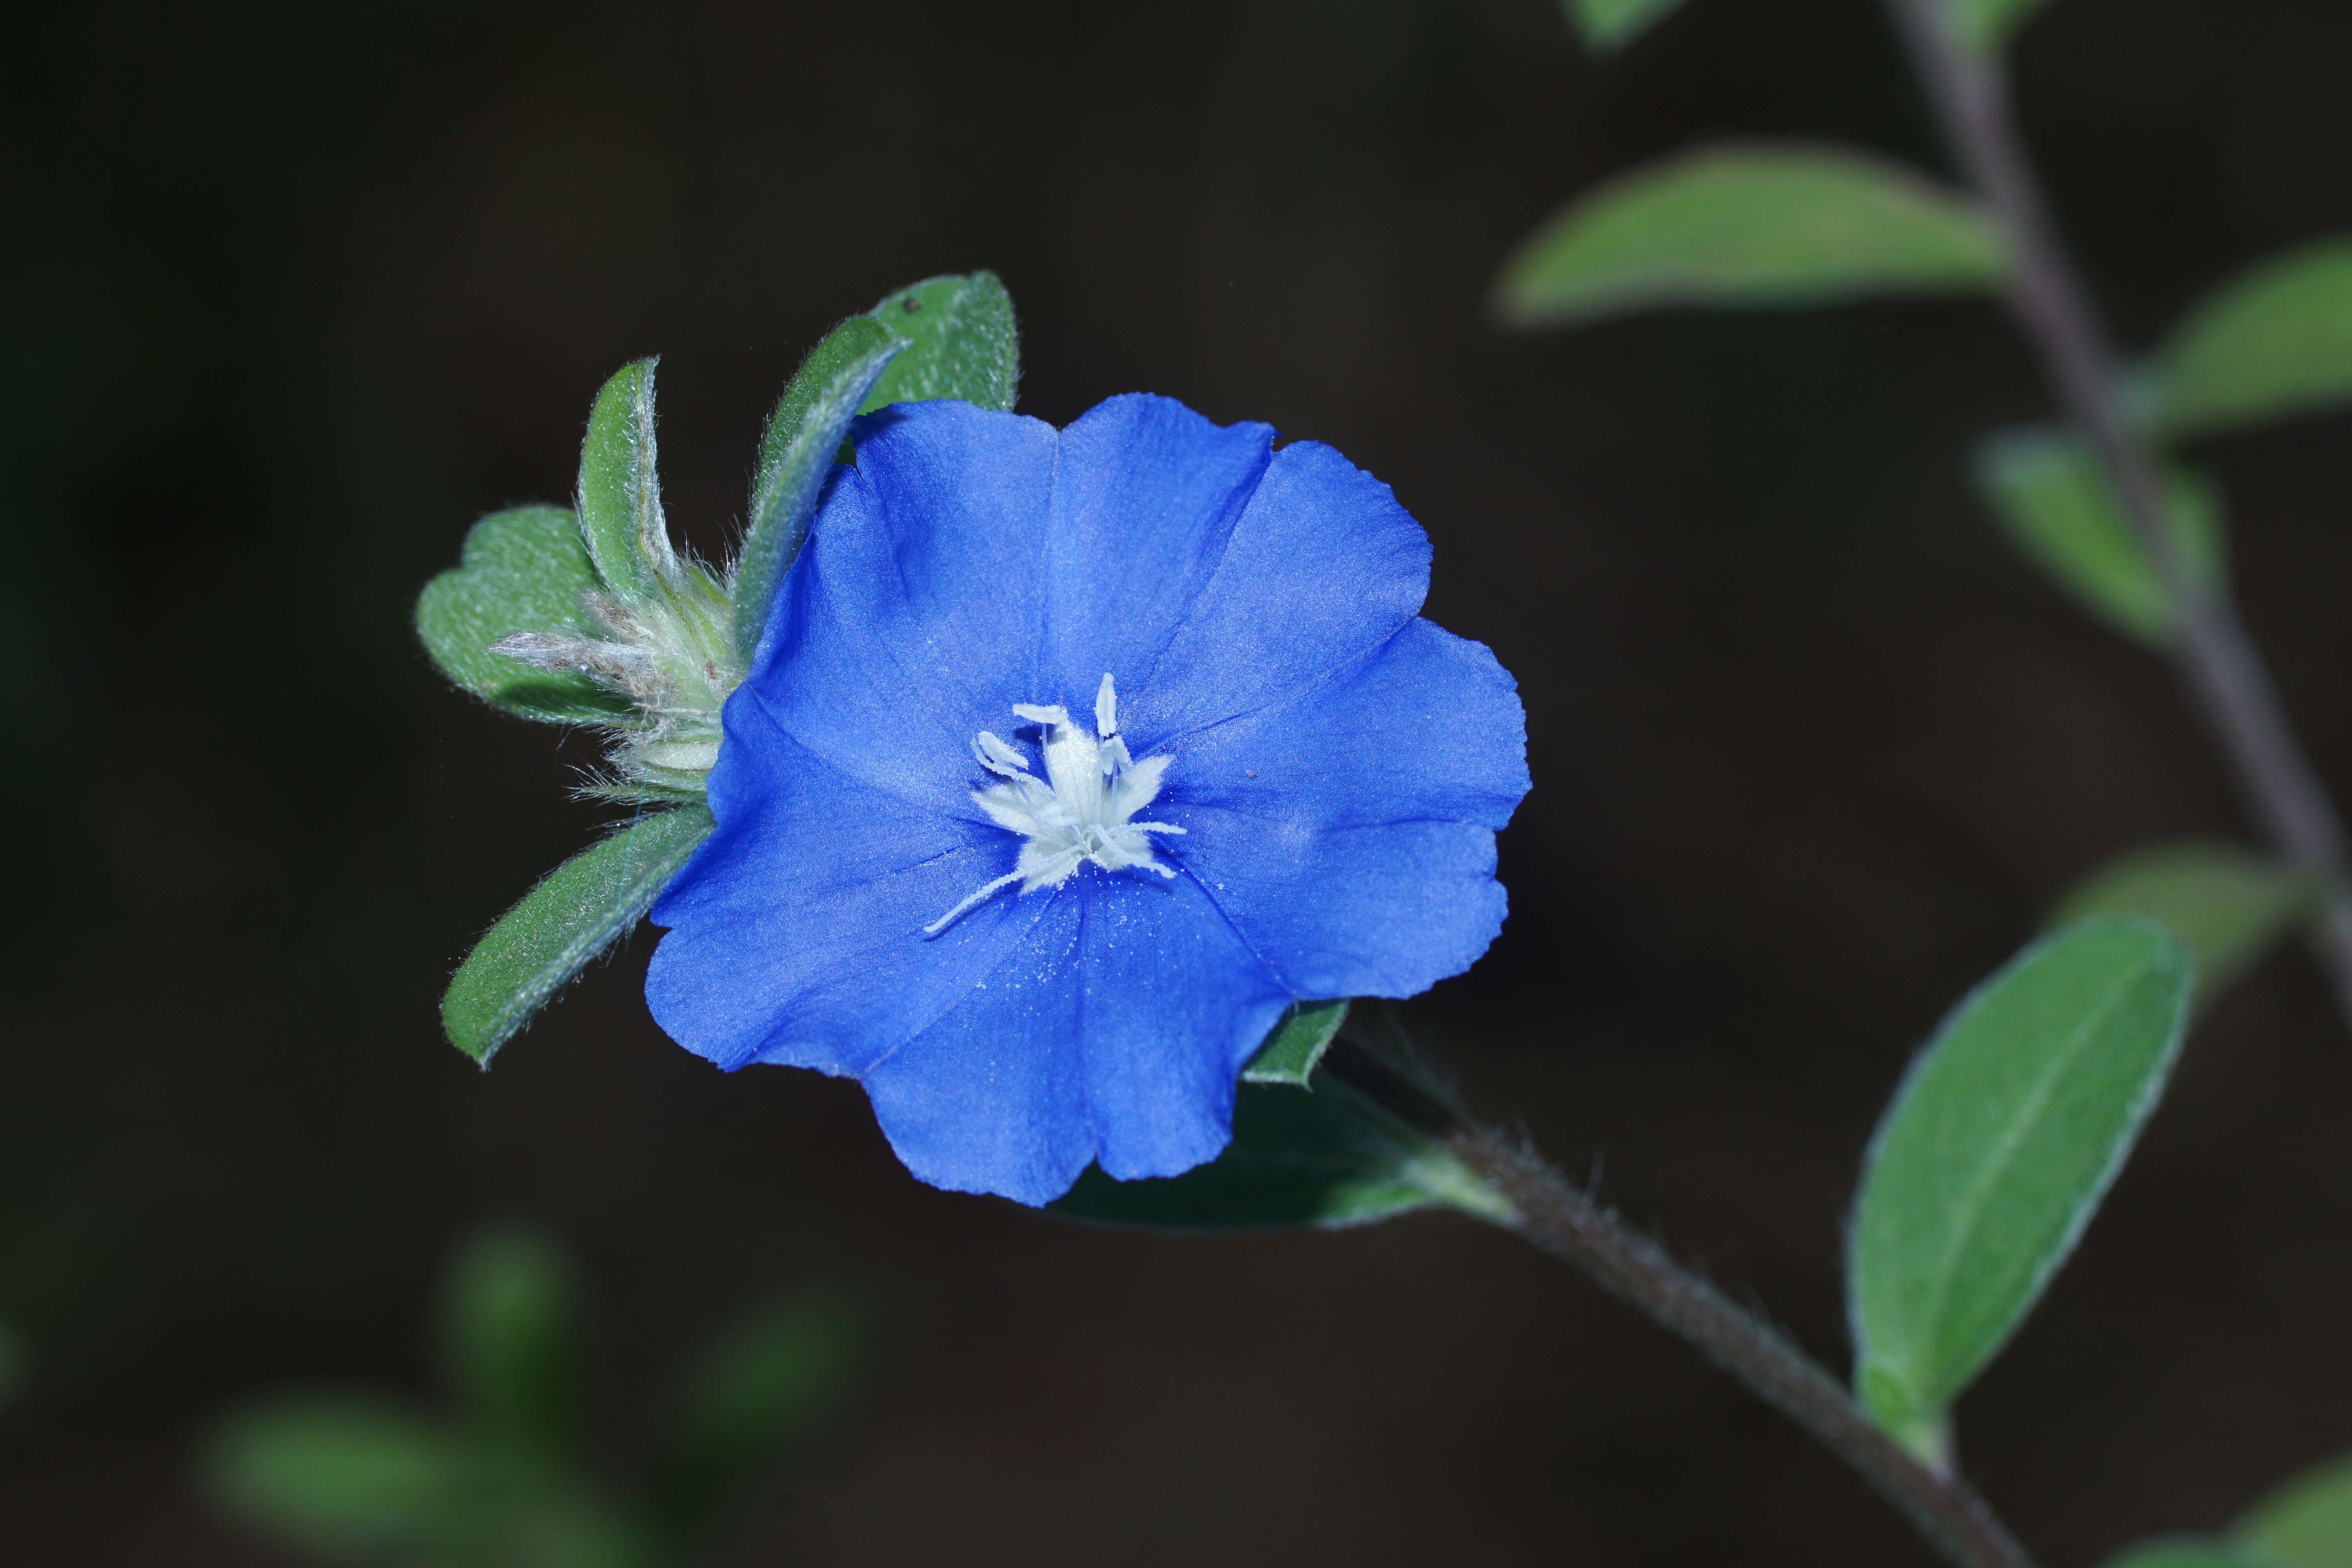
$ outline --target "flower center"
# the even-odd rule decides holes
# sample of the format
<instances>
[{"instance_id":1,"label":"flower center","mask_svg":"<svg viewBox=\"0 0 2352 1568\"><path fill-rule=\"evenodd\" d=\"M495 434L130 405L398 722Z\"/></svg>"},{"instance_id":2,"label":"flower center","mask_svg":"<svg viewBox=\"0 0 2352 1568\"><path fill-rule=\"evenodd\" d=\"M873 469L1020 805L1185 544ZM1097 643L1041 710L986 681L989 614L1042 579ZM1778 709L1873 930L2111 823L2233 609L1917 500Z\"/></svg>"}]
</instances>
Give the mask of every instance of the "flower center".
<instances>
[{"instance_id":1,"label":"flower center","mask_svg":"<svg viewBox=\"0 0 2352 1568\"><path fill-rule=\"evenodd\" d=\"M1096 734L1090 734L1060 706L1014 705L1015 717L1043 728L1044 780L1032 773L1024 752L988 731L980 731L971 748L982 766L1003 781L972 794L972 798L997 824L1024 837L1015 869L982 886L923 931L935 936L964 913L1017 880L1022 893L1060 886L1087 862L1112 872L1133 868L1172 879L1175 871L1155 860L1149 834L1183 834L1184 828L1165 823L1131 821L1135 813L1156 799L1170 758L1163 754L1134 762L1118 729L1113 678L1105 673L1095 703Z\"/></svg>"}]
</instances>

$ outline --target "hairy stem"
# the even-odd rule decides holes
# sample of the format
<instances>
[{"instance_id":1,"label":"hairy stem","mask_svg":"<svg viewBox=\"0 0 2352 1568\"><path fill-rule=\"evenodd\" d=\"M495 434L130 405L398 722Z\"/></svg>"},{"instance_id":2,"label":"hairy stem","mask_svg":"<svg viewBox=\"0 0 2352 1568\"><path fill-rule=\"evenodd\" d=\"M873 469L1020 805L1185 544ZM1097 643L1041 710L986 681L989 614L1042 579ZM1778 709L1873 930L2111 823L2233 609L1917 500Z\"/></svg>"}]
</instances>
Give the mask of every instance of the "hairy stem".
<instances>
[{"instance_id":1,"label":"hairy stem","mask_svg":"<svg viewBox=\"0 0 2352 1568\"><path fill-rule=\"evenodd\" d=\"M2344 879L2346 835L2340 816L2290 724L2263 661L2224 588L2206 585L2186 568L2167 524L2165 489L2154 455L2126 420L2117 395L2116 363L2091 300L2058 237L2014 119L2005 70L1998 58L1965 46L1949 30L1943 0L1886 0L1960 168L2005 234L2011 256L2008 300L2060 404L2088 439L2124 502L2127 516L2177 609L2175 660L2193 702L2229 762L2242 795L2273 847L2326 890L2323 950L2340 1008L2352 1023L2352 893Z\"/></svg>"},{"instance_id":2,"label":"hairy stem","mask_svg":"<svg viewBox=\"0 0 2352 1568\"><path fill-rule=\"evenodd\" d=\"M1465 1118L1455 1107L1380 1054L1343 1037L1328 1051L1322 1065L1339 1082L1371 1099L1414 1127L1443 1140L1460 1162L1509 1203L1509 1218L1484 1215L1578 1269L1705 1353L1759 1398L1794 1421L1861 1474L1958 1568L2033 1568L2032 1561L1957 1471L1934 1469L1892 1438L1863 1411L1841 1384L1774 1327L1732 1300L1708 1280L1678 1264L1655 1239L1624 1223L1518 1142Z\"/></svg>"}]
</instances>

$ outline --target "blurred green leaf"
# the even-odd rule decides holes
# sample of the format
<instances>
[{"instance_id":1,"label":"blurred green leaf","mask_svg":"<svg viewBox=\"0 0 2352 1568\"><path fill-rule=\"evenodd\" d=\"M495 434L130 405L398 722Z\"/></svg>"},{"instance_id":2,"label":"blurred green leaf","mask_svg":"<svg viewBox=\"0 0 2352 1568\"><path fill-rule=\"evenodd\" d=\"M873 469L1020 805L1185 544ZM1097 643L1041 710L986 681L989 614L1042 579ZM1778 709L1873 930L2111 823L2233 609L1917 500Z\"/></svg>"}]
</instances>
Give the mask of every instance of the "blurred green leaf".
<instances>
[{"instance_id":1,"label":"blurred green leaf","mask_svg":"<svg viewBox=\"0 0 2352 1568\"><path fill-rule=\"evenodd\" d=\"M524 717L569 723L613 722L632 711L626 701L578 673L543 671L489 650L492 643L512 633L530 630L586 639L599 635L583 599L600 584L572 511L553 506L530 506L491 514L475 524L465 541L460 565L432 579L420 596L415 612L415 630L436 663L452 682Z\"/></svg>"},{"instance_id":2,"label":"blurred green leaf","mask_svg":"<svg viewBox=\"0 0 2352 1568\"><path fill-rule=\"evenodd\" d=\"M2137 1543L2108 1559L2104 1568L2282 1568L2262 1556L2240 1552L2228 1542L2195 1537L2179 1536L2155 1539Z\"/></svg>"},{"instance_id":3,"label":"blurred green leaf","mask_svg":"<svg viewBox=\"0 0 2352 1568\"><path fill-rule=\"evenodd\" d=\"M2175 439L2231 429L2352 401L2352 237L2339 237L2305 246L2259 264L2216 289L2190 310L2157 354L2152 383L2155 428Z\"/></svg>"},{"instance_id":4,"label":"blurred green leaf","mask_svg":"<svg viewBox=\"0 0 2352 1568\"><path fill-rule=\"evenodd\" d=\"M681 1389L678 1413L657 1494L659 1513L677 1533L688 1536L707 1527L715 1513L740 1496L781 1453L836 1403L856 1367L863 1334L861 1321L849 1301L835 1294L810 1293L763 1303L742 1317L709 1348Z\"/></svg>"},{"instance_id":5,"label":"blurred green leaf","mask_svg":"<svg viewBox=\"0 0 2352 1568\"><path fill-rule=\"evenodd\" d=\"M690 805L645 816L564 863L543 879L486 933L456 973L441 1004L444 1027L451 1042L483 1065L581 968L635 926L672 876L712 828L708 807Z\"/></svg>"},{"instance_id":6,"label":"blurred green leaf","mask_svg":"<svg viewBox=\"0 0 2352 1568\"><path fill-rule=\"evenodd\" d=\"M0 1405L5 1405L14 1395L24 1380L29 1360L27 1349L21 1334L4 1320L0 1320Z\"/></svg>"},{"instance_id":7,"label":"blurred green leaf","mask_svg":"<svg viewBox=\"0 0 2352 1568\"><path fill-rule=\"evenodd\" d=\"M2300 1474L2263 1500L2232 1528L2232 1538L2254 1554L2287 1568L2352 1568L2352 1455L2346 1455Z\"/></svg>"},{"instance_id":8,"label":"blurred green leaf","mask_svg":"<svg viewBox=\"0 0 2352 1568\"><path fill-rule=\"evenodd\" d=\"M738 653L748 664L762 632L777 586L801 547L823 484L833 468L848 423L905 342L871 316L857 316L842 322L803 360L773 412L764 433L747 533L731 584L733 626Z\"/></svg>"},{"instance_id":9,"label":"blurred green leaf","mask_svg":"<svg viewBox=\"0 0 2352 1568\"><path fill-rule=\"evenodd\" d=\"M2006 1342L2066 1257L2109 1186L2159 1095L2183 1032L2190 971L2187 952L2159 928L2140 921L2101 921L2070 929L2031 945L1958 1005L1912 1066L1873 1139L1850 1232L1847 1287L1860 1396L1875 1419L1918 1453L1939 1458L1948 1405Z\"/></svg>"},{"instance_id":10,"label":"blurred green leaf","mask_svg":"<svg viewBox=\"0 0 2352 1568\"><path fill-rule=\"evenodd\" d=\"M982 270L967 276L945 275L928 279L887 296L867 313L909 344L891 363L860 405L861 414L898 402L958 398L985 408L1006 412L1013 406L1019 376L1018 331L1010 297L994 273Z\"/></svg>"},{"instance_id":11,"label":"blurred green leaf","mask_svg":"<svg viewBox=\"0 0 2352 1568\"><path fill-rule=\"evenodd\" d=\"M1683 0L1563 0L1570 18L1590 47L1607 52L1615 50L1677 8Z\"/></svg>"},{"instance_id":12,"label":"blurred green leaf","mask_svg":"<svg viewBox=\"0 0 2352 1568\"><path fill-rule=\"evenodd\" d=\"M447 1539L467 1487L467 1459L460 1445L431 1422L404 1409L364 1395L322 1394L288 1396L258 1405L221 1422L207 1437L201 1478L215 1502L241 1522L310 1552L338 1559L421 1552Z\"/></svg>"},{"instance_id":13,"label":"blurred green leaf","mask_svg":"<svg viewBox=\"0 0 2352 1568\"><path fill-rule=\"evenodd\" d=\"M1507 1205L1442 1147L1332 1077L1328 1068L1317 1073L1308 1092L1278 1084L1242 1083L1237 1089L1231 1144L1215 1161L1176 1177L1119 1182L1090 1166L1069 1193L1048 1207L1065 1216L1107 1224L1177 1230L1220 1230L1309 1226L1334 1228L1370 1223L1414 1210L1445 1204L1489 1218L1509 1213Z\"/></svg>"},{"instance_id":14,"label":"blurred green leaf","mask_svg":"<svg viewBox=\"0 0 2352 1568\"><path fill-rule=\"evenodd\" d=\"M2177 629L2174 605L2127 519L2121 499L2085 442L2063 426L2034 426L1998 432L1979 444L1973 472L1980 494L2019 548L2085 609L2116 628L2161 649L2169 646ZM2209 483L2179 468L2166 472L2174 546L2195 580L2215 588L2226 582L2227 565L2221 500Z\"/></svg>"},{"instance_id":15,"label":"blurred green leaf","mask_svg":"<svg viewBox=\"0 0 2352 1568\"><path fill-rule=\"evenodd\" d=\"M1344 1000L1297 1003L1287 1009L1259 1049L1243 1069L1242 1080L1307 1088L1312 1073L1348 1016L1349 1003Z\"/></svg>"},{"instance_id":16,"label":"blurred green leaf","mask_svg":"<svg viewBox=\"0 0 2352 1568\"><path fill-rule=\"evenodd\" d=\"M657 598L676 564L659 493L655 416L655 358L633 362L613 376L600 391L593 407L579 471L577 501L587 550L605 585L626 605Z\"/></svg>"},{"instance_id":17,"label":"blurred green leaf","mask_svg":"<svg viewBox=\"0 0 2352 1568\"><path fill-rule=\"evenodd\" d=\"M2103 916L2138 916L2165 927L2184 945L2195 963L2195 998L2200 1005L2215 998L2317 904L2317 890L2310 878L2275 858L2224 843L2191 841L2142 847L2106 864L2069 891L2053 910L2046 924L2055 930Z\"/></svg>"},{"instance_id":18,"label":"blurred green leaf","mask_svg":"<svg viewBox=\"0 0 2352 1568\"><path fill-rule=\"evenodd\" d=\"M2047 0L1943 0L1945 12L1955 35L1969 47L1986 55L1999 51L2010 38Z\"/></svg>"},{"instance_id":19,"label":"blurred green leaf","mask_svg":"<svg viewBox=\"0 0 2352 1568\"><path fill-rule=\"evenodd\" d=\"M1741 144L1705 148L1638 168L1570 203L1538 229L1507 262L1496 289L1496 309L1510 326L1533 327L1678 304L1747 307L1811 306L1875 295L1979 289L1997 286L2003 270L2002 247L1990 223L1966 198L1890 160L1843 148L1799 144Z\"/></svg>"},{"instance_id":20,"label":"blurred green leaf","mask_svg":"<svg viewBox=\"0 0 2352 1568\"><path fill-rule=\"evenodd\" d=\"M444 1282L440 1320L443 1352L452 1384L468 1417L481 1432L530 1451L558 1454L574 1438L583 1403L579 1288L569 1261L550 1241L527 1232L500 1228L483 1231L469 1239L454 1257Z\"/></svg>"}]
</instances>

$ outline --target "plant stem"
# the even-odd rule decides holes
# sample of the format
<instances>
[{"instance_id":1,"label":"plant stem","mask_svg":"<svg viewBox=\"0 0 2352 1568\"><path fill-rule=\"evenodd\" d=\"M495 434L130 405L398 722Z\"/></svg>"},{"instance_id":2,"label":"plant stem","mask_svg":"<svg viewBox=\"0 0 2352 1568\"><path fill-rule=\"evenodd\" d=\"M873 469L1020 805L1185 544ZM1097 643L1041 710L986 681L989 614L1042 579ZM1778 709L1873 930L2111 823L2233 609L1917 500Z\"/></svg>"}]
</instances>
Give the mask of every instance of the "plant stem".
<instances>
[{"instance_id":1,"label":"plant stem","mask_svg":"<svg viewBox=\"0 0 2352 1568\"><path fill-rule=\"evenodd\" d=\"M2058 400L2087 438L2124 502L2126 514L2177 610L2175 660L2189 693L2234 772L2238 787L2274 847L2324 889L2326 918L2320 945L2343 1014L2352 1023L2352 891L2345 882L2346 832L2334 804L2297 739L2260 653L2223 587L2205 584L2188 570L2168 525L2165 487L2154 454L2127 421L2118 400L2116 363L2092 302L2061 243L2017 128L2005 70L1998 57L1963 45L1949 30L1944 0L1886 0L1955 157L2007 239L2011 258L2008 300Z\"/></svg>"},{"instance_id":2,"label":"plant stem","mask_svg":"<svg viewBox=\"0 0 2352 1568\"><path fill-rule=\"evenodd\" d=\"M1804 1428L1864 1477L1958 1568L2033 1568L2032 1561L1958 1472L1934 1469L1892 1438L1858 1406L1843 1384L1770 1324L1733 1301L1708 1280L1676 1263L1656 1240L1619 1219L1522 1144L1470 1120L1444 1094L1381 1053L1342 1036L1328 1051L1321 1066L1331 1077L1446 1146L1465 1167L1508 1203L1508 1210L1464 1210L1508 1229L1580 1271L1705 1353L1755 1394Z\"/></svg>"},{"instance_id":3,"label":"plant stem","mask_svg":"<svg viewBox=\"0 0 2352 1568\"><path fill-rule=\"evenodd\" d=\"M1960 1568L2032 1568L2031 1560L1976 1492L1955 1472L1937 1472L1898 1444L1857 1406L1842 1384L1769 1323L1737 1305L1706 1279L1679 1266L1654 1238L1627 1226L1535 1155L1491 1129L1473 1126L1454 1133L1450 1144L1459 1159L1509 1200L1518 1216L1510 1227L1542 1250L1570 1264L1700 1350L1761 1399L1803 1427L1869 1481L1939 1551Z\"/></svg>"}]
</instances>

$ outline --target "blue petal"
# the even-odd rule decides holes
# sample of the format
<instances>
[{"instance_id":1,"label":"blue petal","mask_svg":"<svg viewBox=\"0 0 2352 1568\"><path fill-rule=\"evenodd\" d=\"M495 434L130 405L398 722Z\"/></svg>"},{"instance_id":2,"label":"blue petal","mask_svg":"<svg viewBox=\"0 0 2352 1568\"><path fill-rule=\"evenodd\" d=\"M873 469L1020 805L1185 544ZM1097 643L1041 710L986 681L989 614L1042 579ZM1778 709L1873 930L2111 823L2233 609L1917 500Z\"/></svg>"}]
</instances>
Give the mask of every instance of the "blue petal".
<instances>
[{"instance_id":1,"label":"blue petal","mask_svg":"<svg viewBox=\"0 0 2352 1568\"><path fill-rule=\"evenodd\" d=\"M1044 641L1034 698L1024 700L1088 705L1104 673L1113 673L1125 698L1142 695L1151 671L1223 559L1228 537L1268 464L1273 428L1258 423L1220 427L1171 398L1128 394L1098 405L1062 432L1050 527Z\"/></svg>"},{"instance_id":2,"label":"blue petal","mask_svg":"<svg viewBox=\"0 0 2352 1568\"><path fill-rule=\"evenodd\" d=\"M1231 531L1223 557L1131 704L1135 716L1125 723L1137 740L1157 744L1182 731L1277 704L1362 662L1414 616L1426 595L1430 551L1426 536L1385 486L1319 442L1296 442L1276 452Z\"/></svg>"},{"instance_id":3,"label":"blue petal","mask_svg":"<svg viewBox=\"0 0 2352 1568\"><path fill-rule=\"evenodd\" d=\"M659 1024L680 1043L729 1069L758 1059L853 1075L953 1007L1040 917L1039 900L996 900L929 940L921 930L1010 863L1005 834L992 825L951 817L855 779L795 742L747 687L726 708L727 738L708 788L718 826L655 904L653 920L669 929L656 951L646 982L648 1003Z\"/></svg>"},{"instance_id":4,"label":"blue petal","mask_svg":"<svg viewBox=\"0 0 2352 1568\"><path fill-rule=\"evenodd\" d=\"M864 1072L865 1083L892 1148L919 1179L950 1190L995 1193L1036 1205L1061 1195L1092 1159L1118 1179L1175 1174L1214 1157L1227 1143L1236 1075L1291 999L1193 885L1087 869L1059 889L1018 900L1047 909L955 1008Z\"/></svg>"},{"instance_id":5,"label":"blue petal","mask_svg":"<svg viewBox=\"0 0 2352 1568\"><path fill-rule=\"evenodd\" d=\"M1486 648L1415 618L1347 678L1235 721L1192 733L1173 747L1164 815L1187 827L1181 858L1255 950L1300 996L1409 996L1471 965L1499 931L1507 901L1494 873L1494 836L1528 788L1522 710L1512 680Z\"/></svg>"}]
</instances>

